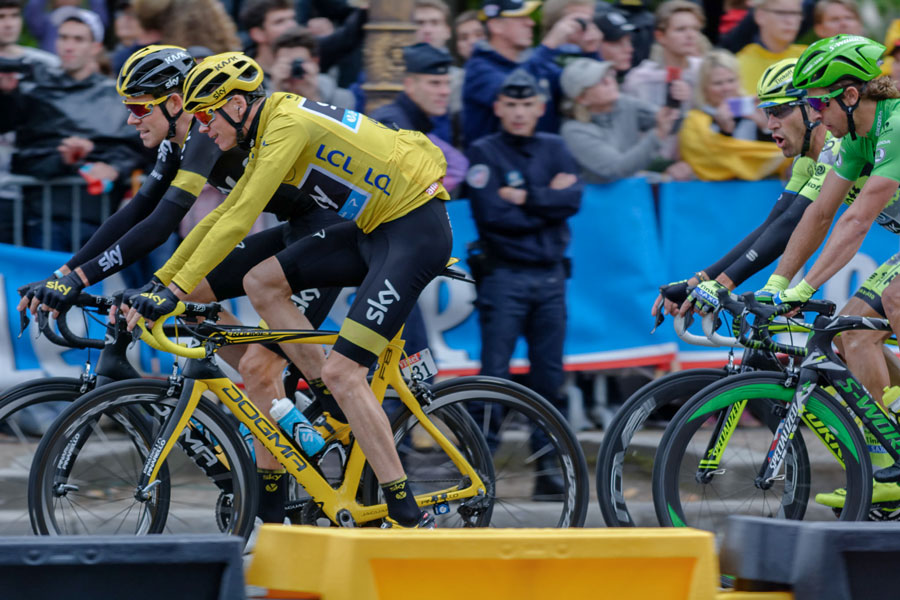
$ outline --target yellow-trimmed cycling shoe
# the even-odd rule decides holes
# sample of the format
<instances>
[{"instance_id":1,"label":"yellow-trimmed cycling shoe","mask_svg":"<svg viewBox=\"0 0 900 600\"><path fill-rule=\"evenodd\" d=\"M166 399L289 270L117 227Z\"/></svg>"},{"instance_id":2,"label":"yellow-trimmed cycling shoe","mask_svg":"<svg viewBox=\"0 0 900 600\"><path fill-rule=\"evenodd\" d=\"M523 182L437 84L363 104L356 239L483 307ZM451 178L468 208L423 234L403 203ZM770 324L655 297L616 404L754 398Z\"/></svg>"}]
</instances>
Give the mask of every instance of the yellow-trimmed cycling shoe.
<instances>
[{"instance_id":1,"label":"yellow-trimmed cycling shoe","mask_svg":"<svg viewBox=\"0 0 900 600\"><path fill-rule=\"evenodd\" d=\"M872 505L882 505L881 509L890 505L894 505L900 508L900 486L896 483L884 483L873 481ZM843 508L846 496L846 488L839 488L829 493L820 493L815 496L815 501L820 504L833 508Z\"/></svg>"},{"instance_id":2,"label":"yellow-trimmed cycling shoe","mask_svg":"<svg viewBox=\"0 0 900 600\"><path fill-rule=\"evenodd\" d=\"M435 529L435 521L433 516L427 511L423 511L415 525L407 527L401 525L390 517L385 517L381 528L388 529L388 528L405 529Z\"/></svg>"}]
</instances>

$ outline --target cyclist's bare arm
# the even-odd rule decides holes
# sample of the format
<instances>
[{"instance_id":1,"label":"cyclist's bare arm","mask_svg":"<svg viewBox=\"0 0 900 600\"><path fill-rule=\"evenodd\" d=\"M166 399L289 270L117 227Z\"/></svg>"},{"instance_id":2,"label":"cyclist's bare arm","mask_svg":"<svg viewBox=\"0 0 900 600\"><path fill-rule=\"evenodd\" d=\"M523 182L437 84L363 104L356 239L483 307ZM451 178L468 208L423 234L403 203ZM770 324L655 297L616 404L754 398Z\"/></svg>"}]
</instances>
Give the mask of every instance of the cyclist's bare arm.
<instances>
[{"instance_id":1,"label":"cyclist's bare arm","mask_svg":"<svg viewBox=\"0 0 900 600\"><path fill-rule=\"evenodd\" d=\"M891 200L900 182L884 177L873 175L865 183L858 198L839 219L821 254L806 276L806 281L814 287L818 288L850 261L857 252L876 218ZM843 182L835 173L828 176ZM848 189L852 182L846 182ZM823 195L827 190L823 187Z\"/></svg>"}]
</instances>

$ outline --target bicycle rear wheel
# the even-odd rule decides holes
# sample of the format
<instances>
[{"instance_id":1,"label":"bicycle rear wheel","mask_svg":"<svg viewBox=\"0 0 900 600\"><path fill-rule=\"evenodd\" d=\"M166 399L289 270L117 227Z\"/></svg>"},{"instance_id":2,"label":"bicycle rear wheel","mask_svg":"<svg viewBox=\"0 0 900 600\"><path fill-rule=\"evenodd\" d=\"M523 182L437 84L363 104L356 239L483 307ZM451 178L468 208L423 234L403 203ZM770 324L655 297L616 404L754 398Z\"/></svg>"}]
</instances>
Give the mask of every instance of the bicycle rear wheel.
<instances>
[{"instance_id":1,"label":"bicycle rear wheel","mask_svg":"<svg viewBox=\"0 0 900 600\"><path fill-rule=\"evenodd\" d=\"M227 533L247 537L252 526L256 500L256 477L247 449L226 415L206 398L202 398L187 427L182 432L159 473L158 483L141 496L137 487L146 459L154 447L166 417L179 400L167 395L169 384L163 381L132 380L101 387L74 402L51 427L38 447L29 480L29 505L33 526L38 533L56 535L82 534Z\"/></svg>"},{"instance_id":2,"label":"bicycle rear wheel","mask_svg":"<svg viewBox=\"0 0 900 600\"><path fill-rule=\"evenodd\" d=\"M484 376L452 378L431 387L432 399L424 408L427 414L451 414L442 411L458 406L471 416L481 437L485 439L493 463L494 483L486 499L490 508L489 515L485 507L477 521L465 514L458 522L463 526L522 527L578 527L584 525L589 499L589 480L585 458L576 437L562 415L547 401L527 388L507 380ZM416 440L415 432L422 427L411 422L411 416L405 409L393 419L400 447L409 439Z\"/></svg>"},{"instance_id":3,"label":"bicycle rear wheel","mask_svg":"<svg viewBox=\"0 0 900 600\"><path fill-rule=\"evenodd\" d=\"M668 374L640 388L619 409L605 431L597 457L596 488L600 509L607 527L654 526L658 525L652 502L652 468L659 441L663 434L661 426L654 429L646 425L651 421L669 417L692 396L707 386L726 377L729 373L723 369L692 369Z\"/></svg>"},{"instance_id":4,"label":"bicycle rear wheel","mask_svg":"<svg viewBox=\"0 0 900 600\"><path fill-rule=\"evenodd\" d=\"M54 417L66 406L81 395L82 381L76 378L42 378L21 383L9 389L0 396L0 497L0 536L33 534L28 514L27 497L28 474L43 430Z\"/></svg>"},{"instance_id":5,"label":"bicycle rear wheel","mask_svg":"<svg viewBox=\"0 0 900 600\"><path fill-rule=\"evenodd\" d=\"M815 430L803 425L790 442L782 471L768 488L757 486L755 480L773 441L772 434L792 401L795 388L785 386L785 375L769 373L747 373L728 378L707 388L690 399L676 415L661 442L653 473L655 509L661 524L669 526L690 526L720 532L728 515L738 514L779 518L831 521L835 518L832 509L809 501L816 492L829 492L838 487L845 487L847 494L840 520L859 520L865 518L871 497L871 467L865 442L846 408L823 390L816 388L806 403L806 413ZM730 438L715 435L715 424L730 417L734 430ZM720 457L715 472L702 468L699 462L707 457L712 446ZM755 423L738 420L741 412L750 412L764 422ZM808 447L806 440L819 439L822 443Z\"/></svg>"}]
</instances>

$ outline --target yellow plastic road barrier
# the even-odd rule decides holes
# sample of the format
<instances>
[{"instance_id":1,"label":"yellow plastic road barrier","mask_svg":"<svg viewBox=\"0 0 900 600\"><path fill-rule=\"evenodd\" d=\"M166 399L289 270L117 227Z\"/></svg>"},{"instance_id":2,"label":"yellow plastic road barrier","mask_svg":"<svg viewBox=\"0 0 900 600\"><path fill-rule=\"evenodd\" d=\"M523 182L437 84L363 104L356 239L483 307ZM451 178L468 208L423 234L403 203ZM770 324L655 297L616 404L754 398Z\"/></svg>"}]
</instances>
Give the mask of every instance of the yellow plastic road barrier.
<instances>
[{"instance_id":1,"label":"yellow plastic road barrier","mask_svg":"<svg viewBox=\"0 0 900 600\"><path fill-rule=\"evenodd\" d=\"M473 600L477 599L506 600L600 598L639 600L716 600L718 580L718 565L712 533L689 529L491 529L403 530L351 529L263 525L246 578L247 585L262 588L257 597L338 600Z\"/></svg>"},{"instance_id":2,"label":"yellow plastic road barrier","mask_svg":"<svg viewBox=\"0 0 900 600\"><path fill-rule=\"evenodd\" d=\"M794 600L793 594L789 592L751 592L727 590L729 591L721 591L716 595L715 600Z\"/></svg>"}]
</instances>

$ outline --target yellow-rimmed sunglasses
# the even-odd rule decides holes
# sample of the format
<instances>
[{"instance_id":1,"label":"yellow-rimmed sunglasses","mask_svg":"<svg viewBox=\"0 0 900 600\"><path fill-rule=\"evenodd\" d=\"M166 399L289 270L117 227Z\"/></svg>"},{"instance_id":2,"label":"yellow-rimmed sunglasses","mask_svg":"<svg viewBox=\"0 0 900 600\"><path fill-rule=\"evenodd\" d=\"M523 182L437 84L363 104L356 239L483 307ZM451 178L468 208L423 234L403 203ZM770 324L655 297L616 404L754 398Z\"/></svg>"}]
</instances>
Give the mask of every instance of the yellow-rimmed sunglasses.
<instances>
[{"instance_id":1,"label":"yellow-rimmed sunglasses","mask_svg":"<svg viewBox=\"0 0 900 600\"><path fill-rule=\"evenodd\" d=\"M230 100L234 96L227 96L223 102L214 108L209 108L197 111L198 112L193 113L196 120L200 122L204 126L209 127L212 122L217 118L217 111L224 107Z\"/></svg>"},{"instance_id":2,"label":"yellow-rimmed sunglasses","mask_svg":"<svg viewBox=\"0 0 900 600\"><path fill-rule=\"evenodd\" d=\"M169 95L146 102L137 102L125 101L123 102L125 106L135 118L142 119L148 116L152 113L155 106L164 102L169 98Z\"/></svg>"}]
</instances>

